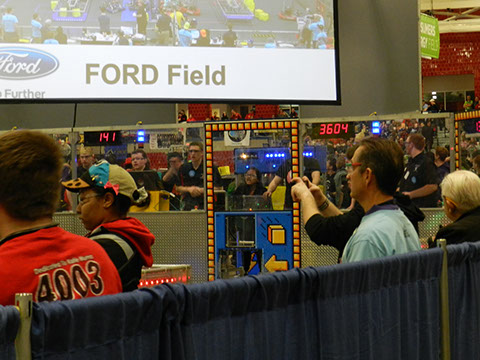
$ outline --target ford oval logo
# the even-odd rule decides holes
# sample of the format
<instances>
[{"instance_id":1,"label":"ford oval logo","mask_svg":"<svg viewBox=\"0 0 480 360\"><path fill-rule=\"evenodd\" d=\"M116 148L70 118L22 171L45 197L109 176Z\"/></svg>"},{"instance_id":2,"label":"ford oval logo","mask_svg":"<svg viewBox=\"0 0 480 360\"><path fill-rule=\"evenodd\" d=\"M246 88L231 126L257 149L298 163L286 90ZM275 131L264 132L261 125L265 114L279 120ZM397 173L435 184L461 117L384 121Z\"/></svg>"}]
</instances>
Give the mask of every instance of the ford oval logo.
<instances>
[{"instance_id":1,"label":"ford oval logo","mask_svg":"<svg viewBox=\"0 0 480 360\"><path fill-rule=\"evenodd\" d=\"M46 76L56 71L59 65L58 59L46 52L35 49L15 47L0 47L0 79L17 80L32 79Z\"/></svg>"}]
</instances>

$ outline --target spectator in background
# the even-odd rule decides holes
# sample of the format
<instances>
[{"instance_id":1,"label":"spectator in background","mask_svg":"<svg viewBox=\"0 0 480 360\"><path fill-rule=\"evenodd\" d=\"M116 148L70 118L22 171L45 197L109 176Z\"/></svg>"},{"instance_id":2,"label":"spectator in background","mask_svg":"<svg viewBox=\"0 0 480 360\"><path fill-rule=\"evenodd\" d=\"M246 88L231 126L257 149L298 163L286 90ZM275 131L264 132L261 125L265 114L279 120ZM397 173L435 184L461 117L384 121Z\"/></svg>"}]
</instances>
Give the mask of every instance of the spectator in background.
<instances>
[{"instance_id":1,"label":"spectator in background","mask_svg":"<svg viewBox=\"0 0 480 360\"><path fill-rule=\"evenodd\" d=\"M179 45L183 47L186 47L191 46L193 38L192 34L190 30L190 23L186 21L183 28L178 31L178 35Z\"/></svg>"},{"instance_id":2,"label":"spectator in background","mask_svg":"<svg viewBox=\"0 0 480 360\"><path fill-rule=\"evenodd\" d=\"M205 47L210 46L211 38L210 31L207 29L201 29L200 32L200 36L197 41L196 45L199 46Z\"/></svg>"},{"instance_id":3,"label":"spectator in background","mask_svg":"<svg viewBox=\"0 0 480 360\"><path fill-rule=\"evenodd\" d=\"M50 19L46 19L41 29L42 37L42 42L43 44L46 40L54 38L54 36L52 28L52 20Z\"/></svg>"},{"instance_id":4,"label":"spectator in background","mask_svg":"<svg viewBox=\"0 0 480 360\"><path fill-rule=\"evenodd\" d=\"M137 32L145 36L145 38L147 34L146 31L148 23L148 15L144 4L142 1L138 1L137 11L135 15L137 22Z\"/></svg>"},{"instance_id":5,"label":"spectator in background","mask_svg":"<svg viewBox=\"0 0 480 360\"><path fill-rule=\"evenodd\" d=\"M334 178L336 173L337 168L336 167L336 161L335 157L332 155L328 157L326 165L326 184L325 182L326 190L326 195L329 201L336 205L336 191Z\"/></svg>"},{"instance_id":6,"label":"spectator in background","mask_svg":"<svg viewBox=\"0 0 480 360\"><path fill-rule=\"evenodd\" d=\"M114 42L113 45L132 45L131 41L126 37L123 31L118 31L117 36L117 37Z\"/></svg>"},{"instance_id":7,"label":"spectator in background","mask_svg":"<svg viewBox=\"0 0 480 360\"><path fill-rule=\"evenodd\" d=\"M473 100L472 100L470 95L467 95L466 99L463 105L463 107L466 112L469 111L473 110L473 104L474 106Z\"/></svg>"},{"instance_id":8,"label":"spectator in background","mask_svg":"<svg viewBox=\"0 0 480 360\"><path fill-rule=\"evenodd\" d=\"M137 289L141 275L143 266L150 267L153 263L153 258L151 248L155 240L154 236L139 220L127 216L131 204L141 204L149 197L144 189L138 190L134 180L127 171L117 165L112 165L103 159L91 167L82 177L75 180L62 183L68 190L80 193L78 205L76 211L85 228L90 232L86 236L102 246L116 267L121 279L124 292L131 291Z\"/></svg>"},{"instance_id":9,"label":"spectator in background","mask_svg":"<svg viewBox=\"0 0 480 360\"><path fill-rule=\"evenodd\" d=\"M440 182L444 179L446 175L450 173L449 151L444 147L440 146L436 148L435 153L435 165L437 169L437 171L438 177Z\"/></svg>"},{"instance_id":10,"label":"spectator in background","mask_svg":"<svg viewBox=\"0 0 480 360\"><path fill-rule=\"evenodd\" d=\"M217 112L213 112L212 117L211 115L210 120L214 121L218 121L220 119L217 114Z\"/></svg>"},{"instance_id":11,"label":"spectator in background","mask_svg":"<svg viewBox=\"0 0 480 360\"><path fill-rule=\"evenodd\" d=\"M429 102L430 104L427 111L430 113L438 113L439 111L439 109L436 103L435 99L431 98Z\"/></svg>"},{"instance_id":12,"label":"spectator in background","mask_svg":"<svg viewBox=\"0 0 480 360\"><path fill-rule=\"evenodd\" d=\"M59 44L67 44L67 36L64 32L62 27L60 26L58 27L57 27L55 35L55 40L57 40Z\"/></svg>"},{"instance_id":13,"label":"spectator in background","mask_svg":"<svg viewBox=\"0 0 480 360\"><path fill-rule=\"evenodd\" d=\"M42 31L41 33L42 26L40 18L37 12L32 15L31 25L32 27L32 43L42 43Z\"/></svg>"},{"instance_id":14,"label":"spectator in background","mask_svg":"<svg viewBox=\"0 0 480 360\"><path fill-rule=\"evenodd\" d=\"M223 39L223 46L226 47L236 47L237 36L235 32L233 31L233 27L231 23L229 23L228 26L228 31L225 32L222 37Z\"/></svg>"},{"instance_id":15,"label":"spectator in background","mask_svg":"<svg viewBox=\"0 0 480 360\"><path fill-rule=\"evenodd\" d=\"M228 120L228 116L226 112L222 112L221 120Z\"/></svg>"},{"instance_id":16,"label":"spectator in background","mask_svg":"<svg viewBox=\"0 0 480 360\"><path fill-rule=\"evenodd\" d=\"M194 122L196 121L192 113L189 112L189 115L187 119L187 122Z\"/></svg>"},{"instance_id":17,"label":"spectator in background","mask_svg":"<svg viewBox=\"0 0 480 360\"><path fill-rule=\"evenodd\" d=\"M429 105L426 100L423 100L422 107L422 112L427 112L429 107Z\"/></svg>"},{"instance_id":18,"label":"spectator in background","mask_svg":"<svg viewBox=\"0 0 480 360\"><path fill-rule=\"evenodd\" d=\"M161 9L158 15L157 20L157 21L155 26L157 34L157 44L160 45L169 45L171 42L171 36L172 30L171 25L172 25L171 21L172 19L162 10Z\"/></svg>"},{"instance_id":19,"label":"spectator in background","mask_svg":"<svg viewBox=\"0 0 480 360\"><path fill-rule=\"evenodd\" d=\"M0 174L9 174L0 178L0 240L0 279L2 286L0 293L0 305L14 305L15 293L32 293L34 302L76 299L117 293L122 291L120 279L112 262L101 247L88 239L65 231L51 220L58 204L63 156L57 143L50 137L42 133L25 130L10 131L0 137Z\"/></svg>"},{"instance_id":20,"label":"spectator in background","mask_svg":"<svg viewBox=\"0 0 480 360\"><path fill-rule=\"evenodd\" d=\"M454 244L469 241L480 241L480 178L471 172L463 170L459 170L447 175L441 183L442 196L444 201L444 209L446 216L454 222L441 228L436 235L434 239L446 239L448 244Z\"/></svg>"},{"instance_id":21,"label":"spectator in background","mask_svg":"<svg viewBox=\"0 0 480 360\"><path fill-rule=\"evenodd\" d=\"M475 99L473 106L474 106L474 110L480 110L480 100L478 96L476 96Z\"/></svg>"},{"instance_id":22,"label":"spectator in background","mask_svg":"<svg viewBox=\"0 0 480 360\"><path fill-rule=\"evenodd\" d=\"M400 182L400 191L405 195L409 196L418 207L437 207L437 192L439 183L436 168L432 160L427 157L424 151L425 145L425 138L419 134L410 134L405 142L407 155L409 155L409 159L404 171L404 175Z\"/></svg>"},{"instance_id":23,"label":"spectator in background","mask_svg":"<svg viewBox=\"0 0 480 360\"><path fill-rule=\"evenodd\" d=\"M2 18L3 31L4 41L8 43L17 43L19 39L18 31L17 26L18 22L18 18L13 14L13 8L8 7L5 13Z\"/></svg>"},{"instance_id":24,"label":"spectator in background","mask_svg":"<svg viewBox=\"0 0 480 360\"><path fill-rule=\"evenodd\" d=\"M476 173L479 177L480 175L480 155L478 155L473 158L473 169L472 169L474 173Z\"/></svg>"},{"instance_id":25,"label":"spectator in background","mask_svg":"<svg viewBox=\"0 0 480 360\"><path fill-rule=\"evenodd\" d=\"M255 110L253 107L245 117L245 120L255 119Z\"/></svg>"},{"instance_id":26,"label":"spectator in background","mask_svg":"<svg viewBox=\"0 0 480 360\"><path fill-rule=\"evenodd\" d=\"M425 147L427 152L428 152L432 149L434 137L434 130L431 124L431 120L427 120L427 121L422 128L421 132L425 139L426 144Z\"/></svg>"},{"instance_id":27,"label":"spectator in background","mask_svg":"<svg viewBox=\"0 0 480 360\"><path fill-rule=\"evenodd\" d=\"M180 110L178 114L178 118L177 119L179 123L184 122L188 121L187 120L187 117L185 113L185 110Z\"/></svg>"},{"instance_id":28,"label":"spectator in background","mask_svg":"<svg viewBox=\"0 0 480 360\"><path fill-rule=\"evenodd\" d=\"M185 21L185 18L182 12L178 10L177 10L170 12L170 16L172 20L176 25L178 29L182 29Z\"/></svg>"},{"instance_id":29,"label":"spectator in background","mask_svg":"<svg viewBox=\"0 0 480 360\"><path fill-rule=\"evenodd\" d=\"M110 26L110 18L106 13L106 8L102 6L100 9L101 14L99 15L98 19L100 30L98 31L104 35L108 35L111 33Z\"/></svg>"},{"instance_id":30,"label":"spectator in background","mask_svg":"<svg viewBox=\"0 0 480 360\"><path fill-rule=\"evenodd\" d=\"M240 114L233 109L232 108L231 113L230 119L233 120L241 120L242 118Z\"/></svg>"},{"instance_id":31,"label":"spectator in background","mask_svg":"<svg viewBox=\"0 0 480 360\"><path fill-rule=\"evenodd\" d=\"M351 201L350 197L347 198L345 197L344 188L346 185L348 187L346 176L347 178L347 171L345 167L345 160L343 156L339 156L336 162L336 166L337 170L334 176L335 194L335 204L340 208L349 208Z\"/></svg>"}]
</instances>

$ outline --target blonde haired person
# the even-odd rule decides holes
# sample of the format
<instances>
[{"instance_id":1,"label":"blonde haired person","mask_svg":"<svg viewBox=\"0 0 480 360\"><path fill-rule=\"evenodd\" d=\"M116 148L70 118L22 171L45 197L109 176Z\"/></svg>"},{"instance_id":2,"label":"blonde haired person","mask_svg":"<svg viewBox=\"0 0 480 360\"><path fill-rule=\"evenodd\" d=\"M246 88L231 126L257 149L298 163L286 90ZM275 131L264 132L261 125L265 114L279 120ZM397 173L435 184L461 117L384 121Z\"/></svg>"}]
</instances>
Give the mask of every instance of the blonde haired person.
<instances>
[{"instance_id":1,"label":"blonde haired person","mask_svg":"<svg viewBox=\"0 0 480 360\"><path fill-rule=\"evenodd\" d=\"M439 230L435 238L438 239L446 239L448 244L452 244L470 241L476 241L480 240L480 178L475 174L469 171L460 170L447 175L441 183L442 196L444 203L444 210L447 217L454 222Z\"/></svg>"}]
</instances>

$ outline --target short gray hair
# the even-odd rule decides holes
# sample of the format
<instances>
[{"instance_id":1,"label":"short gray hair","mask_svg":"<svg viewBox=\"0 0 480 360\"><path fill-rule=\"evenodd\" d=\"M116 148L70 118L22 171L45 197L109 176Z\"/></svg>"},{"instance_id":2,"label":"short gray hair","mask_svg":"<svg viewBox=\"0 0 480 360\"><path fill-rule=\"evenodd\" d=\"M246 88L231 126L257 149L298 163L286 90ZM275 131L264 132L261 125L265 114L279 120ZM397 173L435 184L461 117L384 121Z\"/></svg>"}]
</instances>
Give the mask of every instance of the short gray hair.
<instances>
[{"instance_id":1,"label":"short gray hair","mask_svg":"<svg viewBox=\"0 0 480 360\"><path fill-rule=\"evenodd\" d=\"M462 214L470 211L480 206L480 180L479 176L470 171L463 170L459 170L447 175L441 183L442 196L447 197L456 203L458 211L462 213Z\"/></svg>"}]
</instances>

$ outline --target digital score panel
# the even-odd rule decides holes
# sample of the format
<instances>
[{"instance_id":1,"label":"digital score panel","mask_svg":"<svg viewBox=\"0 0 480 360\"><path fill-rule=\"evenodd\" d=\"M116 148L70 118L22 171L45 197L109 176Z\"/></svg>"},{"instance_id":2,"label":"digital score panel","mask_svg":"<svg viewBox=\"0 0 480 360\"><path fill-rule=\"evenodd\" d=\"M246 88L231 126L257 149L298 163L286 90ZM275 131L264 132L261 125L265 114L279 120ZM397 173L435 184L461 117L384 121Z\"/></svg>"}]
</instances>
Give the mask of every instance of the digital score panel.
<instances>
[{"instance_id":1,"label":"digital score panel","mask_svg":"<svg viewBox=\"0 0 480 360\"><path fill-rule=\"evenodd\" d=\"M90 132L84 132L84 144L87 146L99 146L116 145L120 145L122 142L122 136L121 131L94 131Z\"/></svg>"},{"instance_id":2,"label":"digital score panel","mask_svg":"<svg viewBox=\"0 0 480 360\"><path fill-rule=\"evenodd\" d=\"M314 125L312 132L311 137L315 139L321 139L338 138L349 139L355 136L355 126L353 122L332 122L328 123L322 123Z\"/></svg>"}]
</instances>

